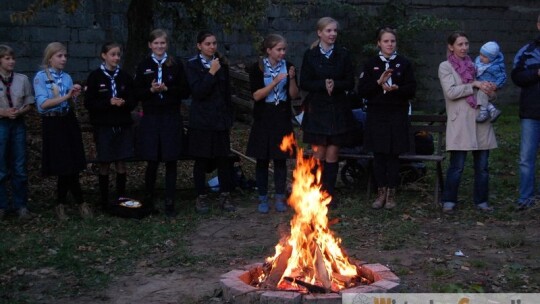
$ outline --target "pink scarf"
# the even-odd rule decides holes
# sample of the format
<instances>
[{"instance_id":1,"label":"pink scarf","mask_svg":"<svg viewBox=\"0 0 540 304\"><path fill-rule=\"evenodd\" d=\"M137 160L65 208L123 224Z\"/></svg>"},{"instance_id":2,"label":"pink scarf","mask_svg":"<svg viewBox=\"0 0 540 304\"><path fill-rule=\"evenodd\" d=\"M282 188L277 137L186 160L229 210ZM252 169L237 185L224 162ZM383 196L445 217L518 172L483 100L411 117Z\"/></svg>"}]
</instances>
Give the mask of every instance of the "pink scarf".
<instances>
[{"instance_id":1,"label":"pink scarf","mask_svg":"<svg viewBox=\"0 0 540 304\"><path fill-rule=\"evenodd\" d=\"M471 83L474 81L475 75L475 68L473 62L469 56L465 56L462 60L453 54L448 55L448 60L454 69L458 74L464 84ZM477 108L477 102L474 94L466 97L467 103L473 108Z\"/></svg>"}]
</instances>

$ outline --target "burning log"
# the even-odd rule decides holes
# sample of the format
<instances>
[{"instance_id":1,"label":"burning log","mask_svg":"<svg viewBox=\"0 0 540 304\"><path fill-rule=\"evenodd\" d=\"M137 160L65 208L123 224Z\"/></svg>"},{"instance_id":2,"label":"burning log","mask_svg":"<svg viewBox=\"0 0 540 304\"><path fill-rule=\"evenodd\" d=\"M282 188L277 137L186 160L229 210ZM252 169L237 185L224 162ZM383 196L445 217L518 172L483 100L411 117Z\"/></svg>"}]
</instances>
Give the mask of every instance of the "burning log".
<instances>
[{"instance_id":1,"label":"burning log","mask_svg":"<svg viewBox=\"0 0 540 304\"><path fill-rule=\"evenodd\" d=\"M261 276L260 287L269 289L274 288L286 290L299 287L313 293L323 293L340 290L352 284L351 282L358 274L357 267L351 264L344 250L340 245L341 240L334 235L328 226L338 223L339 219L328 220L327 214L328 210L327 205L330 199L326 192L321 192L320 176L322 171L318 170L319 163L314 158L304 159L302 149L298 149L296 167L293 173L294 180L292 192L288 202L294 210L295 214L290 223L290 235L282 242L276 246L276 252L274 256L267 259L269 267L264 270L265 276ZM284 151L292 151L296 147L293 135L284 138L280 148Z\"/></svg>"},{"instance_id":2,"label":"burning log","mask_svg":"<svg viewBox=\"0 0 540 304\"><path fill-rule=\"evenodd\" d=\"M328 290L331 288L331 281L327 270L324 262L324 258L319 247L317 245L315 249L316 259L315 263L317 274L317 279L319 279L322 283L323 287Z\"/></svg>"},{"instance_id":3,"label":"burning log","mask_svg":"<svg viewBox=\"0 0 540 304\"><path fill-rule=\"evenodd\" d=\"M352 280L353 282L353 277L349 276L342 275L338 273L333 273L332 275L333 279L339 282L347 288L350 287Z\"/></svg>"},{"instance_id":4,"label":"burning log","mask_svg":"<svg viewBox=\"0 0 540 304\"><path fill-rule=\"evenodd\" d=\"M275 262L266 279L261 285L262 288L275 288L281 279L287 267L287 263L292 253L292 247L287 244L283 249L279 256Z\"/></svg>"},{"instance_id":5,"label":"burning log","mask_svg":"<svg viewBox=\"0 0 540 304\"><path fill-rule=\"evenodd\" d=\"M315 285L290 277L284 277L284 280L298 285L299 286L305 287L310 293L326 293L329 291L323 287Z\"/></svg>"}]
</instances>

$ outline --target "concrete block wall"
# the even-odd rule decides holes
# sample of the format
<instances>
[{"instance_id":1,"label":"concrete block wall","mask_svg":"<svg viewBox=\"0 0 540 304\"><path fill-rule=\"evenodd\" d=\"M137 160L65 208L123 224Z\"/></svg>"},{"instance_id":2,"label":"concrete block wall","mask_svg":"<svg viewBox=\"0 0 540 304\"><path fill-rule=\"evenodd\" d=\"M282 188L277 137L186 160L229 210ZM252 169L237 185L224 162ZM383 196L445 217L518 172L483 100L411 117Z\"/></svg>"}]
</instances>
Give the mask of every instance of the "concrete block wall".
<instances>
[{"instance_id":1,"label":"concrete block wall","mask_svg":"<svg viewBox=\"0 0 540 304\"><path fill-rule=\"evenodd\" d=\"M24 10L33 0L22 0L20 1L6 1L0 14L0 43L7 44L14 48L17 56L17 70L33 78L36 71L40 69L44 49L48 43L55 41L63 42L67 47L69 58L66 70L72 76L75 81L85 80L89 72L99 65L98 53L102 44L108 40L125 41L127 34L125 13L127 9L127 3L119 1L96 0L90 1L83 1L79 10L74 15L66 14L58 5L39 12L34 19L25 24L15 23L10 23L10 14L15 11ZM102 26L107 23L107 27Z\"/></svg>"},{"instance_id":2,"label":"concrete block wall","mask_svg":"<svg viewBox=\"0 0 540 304\"><path fill-rule=\"evenodd\" d=\"M488 40L498 40L504 53L508 72L510 72L514 55L520 47L537 36L536 18L540 10L540 2L532 0L441 0L437 1L419 0L410 0L411 13L434 15L454 21L458 27L422 33L415 43L415 47L422 56L416 72L424 85L418 93L419 103L431 105L435 108L444 107L437 74L438 64L446 58L446 38L450 32L457 29L467 31L471 44L471 55L476 55L481 45ZM65 14L60 7L54 6L38 13L35 19L26 24L12 24L9 20L10 13L27 7L34 0L22 0L18 1L6 1L0 14L0 42L13 46L18 54L17 69L31 77L39 67L44 47L51 41L61 41L67 45L70 58L66 70L77 80L84 80L90 71L96 68L99 63L97 57L101 44L107 40L114 40L125 43L127 35L127 24L126 12L129 1L92 0L83 2L83 7L73 15ZM269 8L266 18L262 20L259 30L263 35L270 33L280 33L288 39L288 59L300 68L303 53L316 38L314 27L317 19L327 13L312 12L300 19L290 16L288 8L274 4ZM217 32L222 52L227 55L232 63L250 63L256 60L258 52L250 36L241 30L227 34ZM506 87L501 92L499 102L517 102L519 91L509 79ZM368 2L359 0L348 0L351 4L359 5L370 12L374 12L387 0L373 0ZM347 31L352 16L342 15L332 15L341 22L342 31ZM193 47L176 47L177 55L187 58L193 54ZM371 32L375 29L364 29Z\"/></svg>"}]
</instances>

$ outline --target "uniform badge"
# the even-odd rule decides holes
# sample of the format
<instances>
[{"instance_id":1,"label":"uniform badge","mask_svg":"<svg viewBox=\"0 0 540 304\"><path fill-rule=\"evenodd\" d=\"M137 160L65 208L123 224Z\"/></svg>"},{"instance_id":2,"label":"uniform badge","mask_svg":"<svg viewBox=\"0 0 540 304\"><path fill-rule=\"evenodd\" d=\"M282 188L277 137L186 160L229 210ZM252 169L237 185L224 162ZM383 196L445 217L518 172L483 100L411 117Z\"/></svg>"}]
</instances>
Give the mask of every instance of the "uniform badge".
<instances>
[{"instance_id":1,"label":"uniform badge","mask_svg":"<svg viewBox=\"0 0 540 304\"><path fill-rule=\"evenodd\" d=\"M379 67L374 67L373 69L374 71L378 71L379 69Z\"/></svg>"},{"instance_id":2,"label":"uniform badge","mask_svg":"<svg viewBox=\"0 0 540 304\"><path fill-rule=\"evenodd\" d=\"M396 63L396 68L400 67L400 66L399 62L397 65Z\"/></svg>"},{"instance_id":3,"label":"uniform badge","mask_svg":"<svg viewBox=\"0 0 540 304\"><path fill-rule=\"evenodd\" d=\"M154 72L150 69L146 69L144 73L144 75L152 74Z\"/></svg>"}]
</instances>

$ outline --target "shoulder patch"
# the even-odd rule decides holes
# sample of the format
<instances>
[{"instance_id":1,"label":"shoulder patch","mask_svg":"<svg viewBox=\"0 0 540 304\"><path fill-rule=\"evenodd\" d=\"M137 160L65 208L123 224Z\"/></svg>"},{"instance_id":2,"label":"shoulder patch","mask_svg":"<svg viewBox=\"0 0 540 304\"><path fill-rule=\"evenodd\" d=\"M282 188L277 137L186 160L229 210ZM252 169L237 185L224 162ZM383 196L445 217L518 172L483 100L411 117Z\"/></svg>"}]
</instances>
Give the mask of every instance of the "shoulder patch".
<instances>
[{"instance_id":1,"label":"shoulder patch","mask_svg":"<svg viewBox=\"0 0 540 304\"><path fill-rule=\"evenodd\" d=\"M364 72L362 72L359 77L359 78L363 78L364 74Z\"/></svg>"},{"instance_id":2,"label":"shoulder patch","mask_svg":"<svg viewBox=\"0 0 540 304\"><path fill-rule=\"evenodd\" d=\"M38 85L39 83L39 79L37 76L34 80L34 85Z\"/></svg>"}]
</instances>

